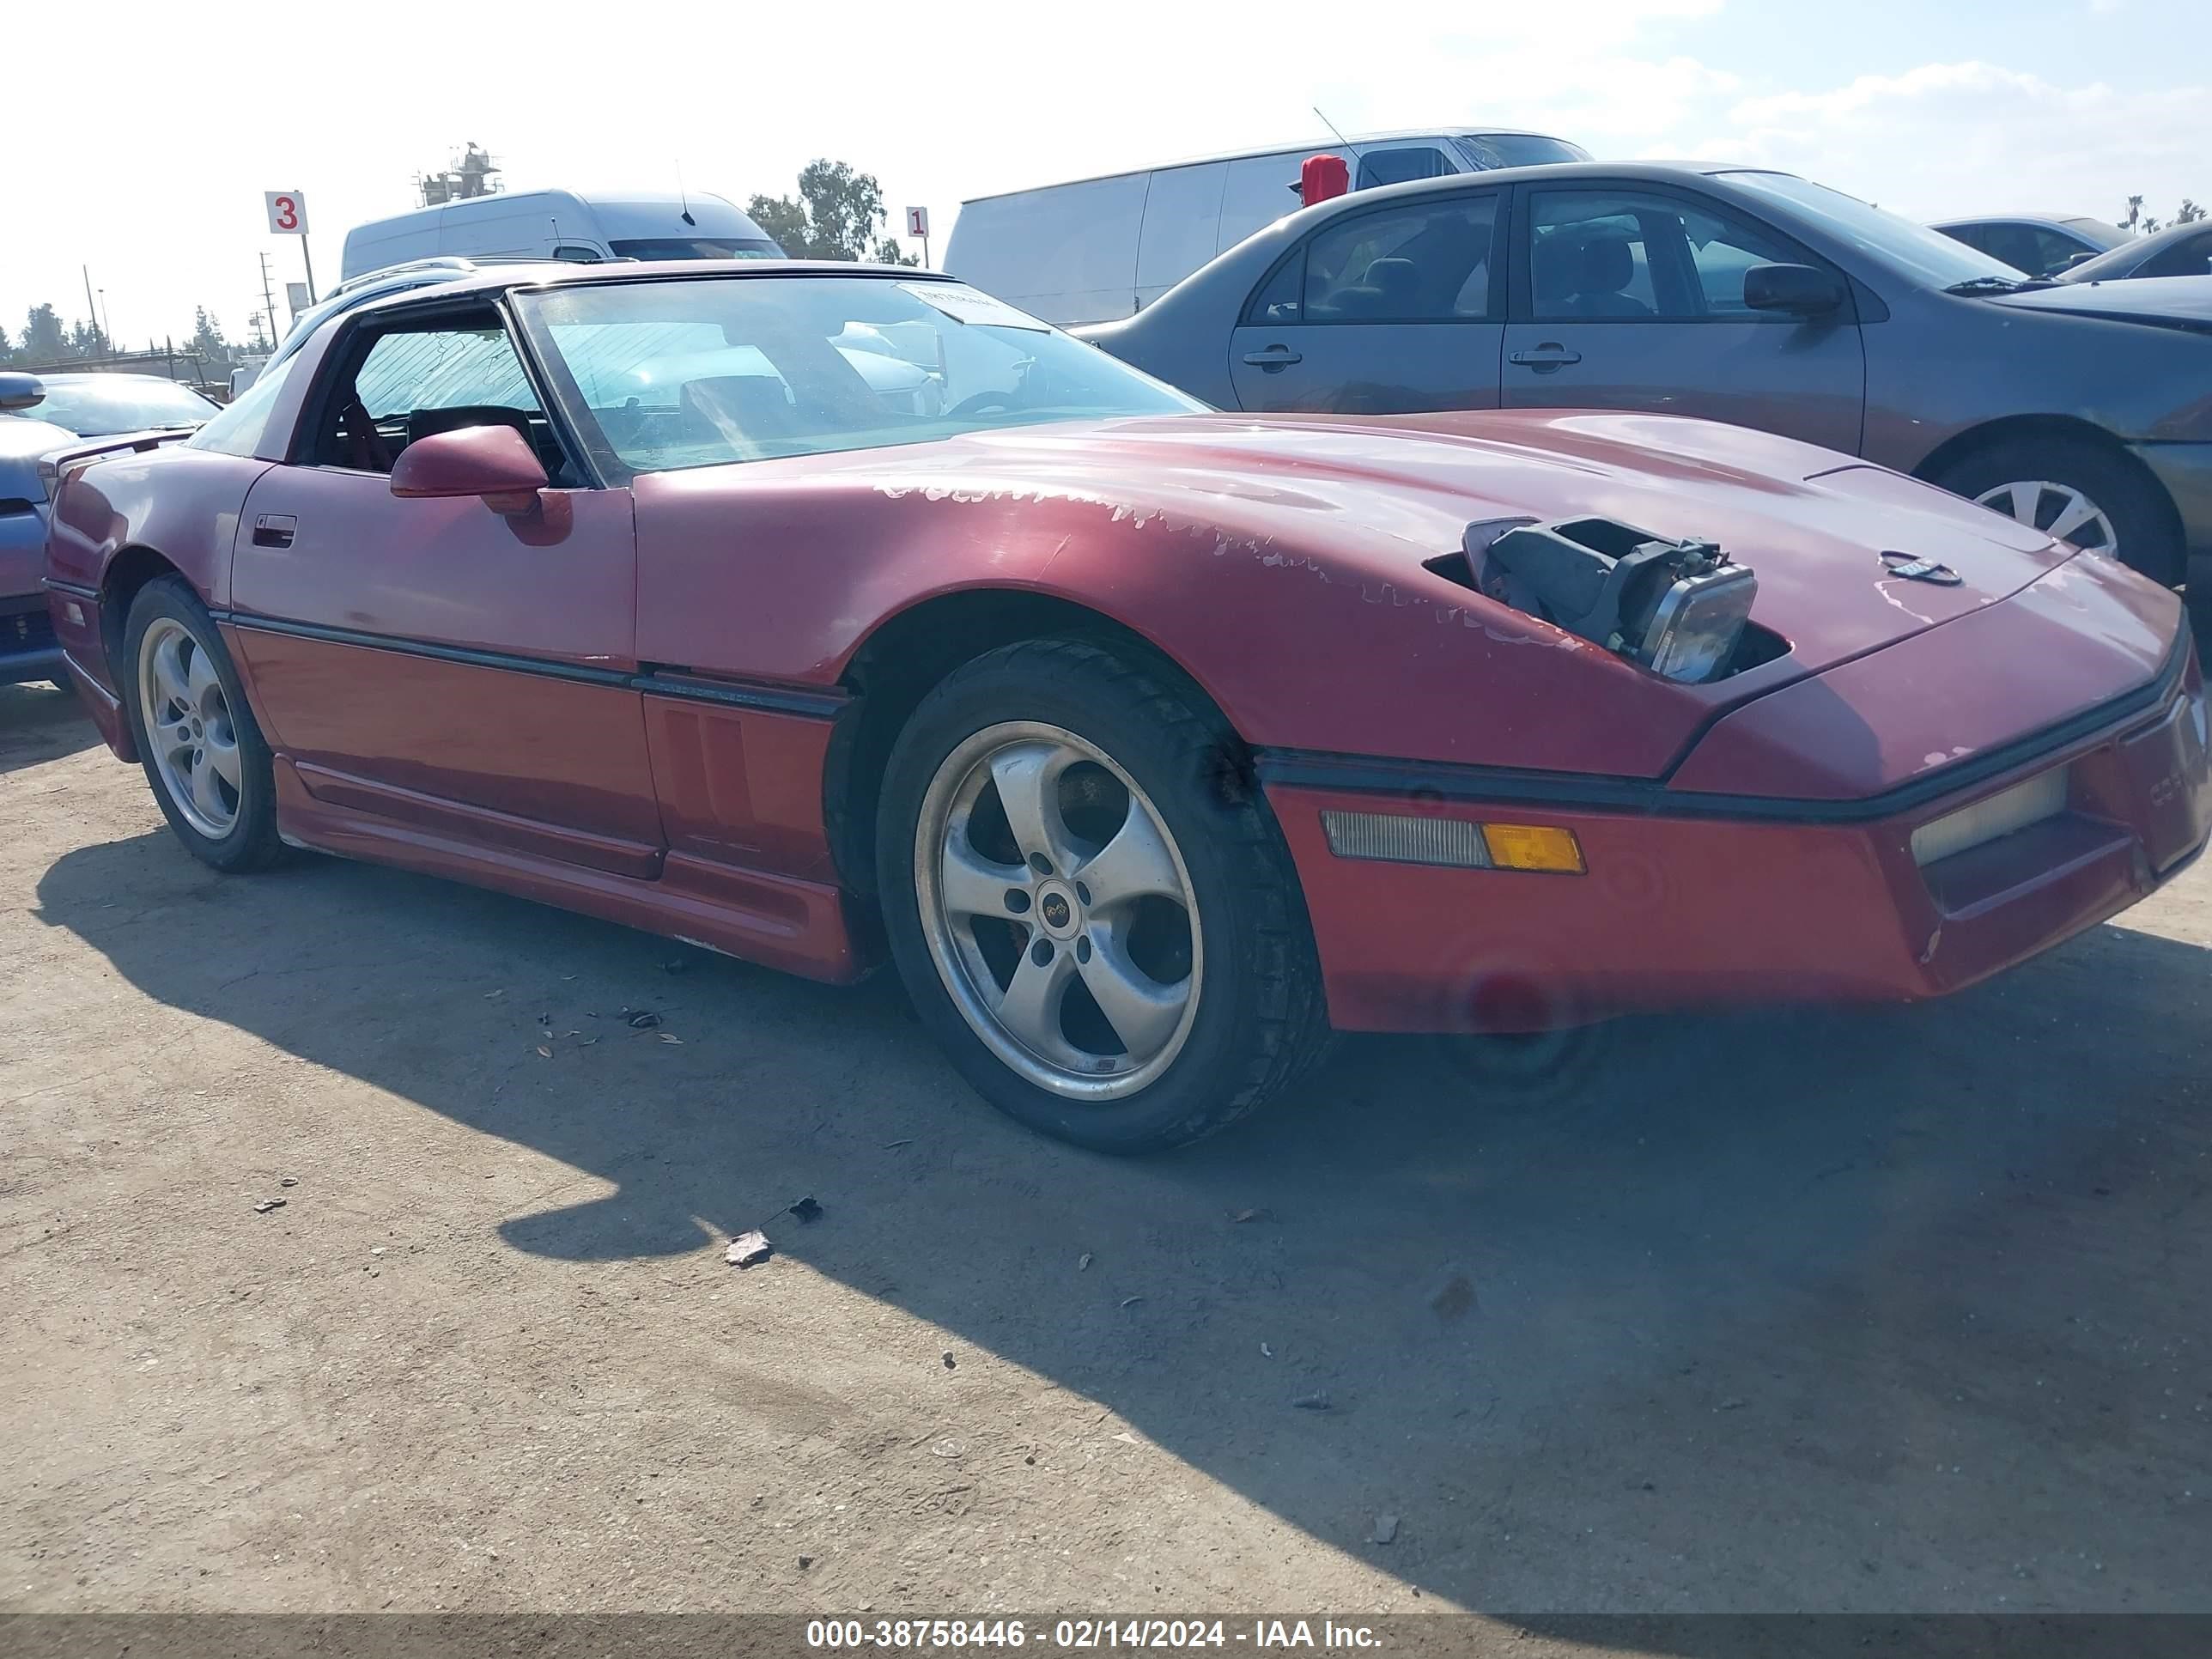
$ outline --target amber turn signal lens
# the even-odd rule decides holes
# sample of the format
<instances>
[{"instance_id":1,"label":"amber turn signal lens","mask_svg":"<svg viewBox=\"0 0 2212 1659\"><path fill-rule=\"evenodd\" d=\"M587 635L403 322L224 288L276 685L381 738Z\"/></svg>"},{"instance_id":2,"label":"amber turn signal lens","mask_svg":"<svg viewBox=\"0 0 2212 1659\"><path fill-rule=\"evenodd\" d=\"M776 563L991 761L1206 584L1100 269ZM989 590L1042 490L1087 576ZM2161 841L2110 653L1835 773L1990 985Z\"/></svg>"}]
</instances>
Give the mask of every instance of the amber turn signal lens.
<instances>
[{"instance_id":1,"label":"amber turn signal lens","mask_svg":"<svg viewBox=\"0 0 2212 1659\"><path fill-rule=\"evenodd\" d=\"M1583 874L1585 867L1577 841L1571 830L1556 827L1486 823L1482 827L1492 863L1496 868L1560 873Z\"/></svg>"}]
</instances>

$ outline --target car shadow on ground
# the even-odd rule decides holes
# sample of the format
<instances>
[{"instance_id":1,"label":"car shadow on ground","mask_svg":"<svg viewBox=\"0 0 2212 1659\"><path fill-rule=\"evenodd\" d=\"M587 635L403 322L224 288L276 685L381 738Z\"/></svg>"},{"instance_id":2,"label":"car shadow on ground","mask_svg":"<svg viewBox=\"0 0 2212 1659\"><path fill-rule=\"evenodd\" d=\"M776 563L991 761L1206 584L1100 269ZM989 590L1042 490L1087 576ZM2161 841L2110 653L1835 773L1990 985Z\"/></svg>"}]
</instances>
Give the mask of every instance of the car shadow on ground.
<instances>
[{"instance_id":1,"label":"car shadow on ground","mask_svg":"<svg viewBox=\"0 0 2212 1659\"><path fill-rule=\"evenodd\" d=\"M1900 1606L2176 1607L2203 1601L2204 1523L2173 1494L2207 1489L2202 1372L2175 1357L2172 1333L2212 1329L2203 1094L2205 950L2112 926L1951 1003L1913 1009L1730 1013L1618 1024L1526 1075L1481 1042L1353 1037L1295 1097L1198 1148L1140 1162L1091 1157L1030 1136L977 1102L927 1042L893 981L825 988L528 903L388 871L309 859L258 880L219 878L156 833L68 853L40 881L39 916L82 938L139 991L604 1180L607 1196L478 1224L536 1256L599 1264L696 1252L765 1218L786 1255L1115 1409L1159 1446L1297 1526L1429 1591L1488 1607ZM805 1193L828 1213L803 1229L778 1209ZM659 1030L631 1030L630 1006L658 1012ZM1383 1514L1401 1518L1387 1548L1370 1538Z\"/></svg>"},{"instance_id":2,"label":"car shadow on ground","mask_svg":"<svg viewBox=\"0 0 2212 1659\"><path fill-rule=\"evenodd\" d=\"M61 758L99 744L99 734L72 690L61 690L45 682L25 684L0 684L0 774L40 763Z\"/></svg>"}]
</instances>

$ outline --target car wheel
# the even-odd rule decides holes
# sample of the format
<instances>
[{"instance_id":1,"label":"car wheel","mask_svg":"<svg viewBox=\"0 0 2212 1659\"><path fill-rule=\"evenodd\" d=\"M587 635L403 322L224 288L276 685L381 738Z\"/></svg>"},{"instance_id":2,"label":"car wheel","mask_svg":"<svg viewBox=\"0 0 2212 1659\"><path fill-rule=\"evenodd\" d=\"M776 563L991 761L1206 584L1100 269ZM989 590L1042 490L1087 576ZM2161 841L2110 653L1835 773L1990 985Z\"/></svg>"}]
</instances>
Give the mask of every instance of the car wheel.
<instances>
[{"instance_id":1,"label":"car wheel","mask_svg":"<svg viewBox=\"0 0 2212 1659\"><path fill-rule=\"evenodd\" d=\"M1944 487L2029 526L2118 561L2158 580L2173 584L2182 580L2180 550L2158 487L2126 460L2086 443L2055 438L1997 443L1954 465L1938 480Z\"/></svg>"},{"instance_id":2,"label":"car wheel","mask_svg":"<svg viewBox=\"0 0 2212 1659\"><path fill-rule=\"evenodd\" d=\"M126 707L143 763L157 801L175 833L195 856L220 871L240 872L266 866L283 850L275 825L275 793L270 752L258 731L234 667L204 608L180 578L162 578L143 587L129 611L125 626Z\"/></svg>"},{"instance_id":3,"label":"car wheel","mask_svg":"<svg viewBox=\"0 0 2212 1659\"><path fill-rule=\"evenodd\" d=\"M1328 1037L1318 970L1297 877L1264 805L1227 765L1219 724L1156 676L1091 643L1047 639L1000 648L957 670L922 700L893 748L882 791L878 833L878 879L894 958L920 1015L968 1079L992 1103L1031 1127L1096 1150L1135 1153L1183 1144L1224 1127L1280 1090L1316 1060Z\"/></svg>"}]
</instances>

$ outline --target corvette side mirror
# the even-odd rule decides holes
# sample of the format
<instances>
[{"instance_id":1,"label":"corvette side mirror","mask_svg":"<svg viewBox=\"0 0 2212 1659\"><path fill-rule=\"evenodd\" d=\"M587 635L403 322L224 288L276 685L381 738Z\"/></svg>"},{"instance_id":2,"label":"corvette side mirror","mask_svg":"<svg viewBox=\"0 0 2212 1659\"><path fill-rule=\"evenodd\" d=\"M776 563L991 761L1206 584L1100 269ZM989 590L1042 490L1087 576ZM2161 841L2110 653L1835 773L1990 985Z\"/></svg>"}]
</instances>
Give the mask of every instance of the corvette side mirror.
<instances>
[{"instance_id":1,"label":"corvette side mirror","mask_svg":"<svg viewBox=\"0 0 2212 1659\"><path fill-rule=\"evenodd\" d=\"M1753 310L1771 310L1808 317L1834 311L1844 303L1844 292L1841 283L1831 274L1812 266L1791 264L1763 264L1752 266L1744 273L1744 304Z\"/></svg>"},{"instance_id":2,"label":"corvette side mirror","mask_svg":"<svg viewBox=\"0 0 2212 1659\"><path fill-rule=\"evenodd\" d=\"M548 477L539 459L527 441L510 426L486 424L428 434L405 446L389 476L391 494L404 499L430 499L479 496L495 512L508 517L529 514L538 504L539 492L548 487Z\"/></svg>"}]
</instances>

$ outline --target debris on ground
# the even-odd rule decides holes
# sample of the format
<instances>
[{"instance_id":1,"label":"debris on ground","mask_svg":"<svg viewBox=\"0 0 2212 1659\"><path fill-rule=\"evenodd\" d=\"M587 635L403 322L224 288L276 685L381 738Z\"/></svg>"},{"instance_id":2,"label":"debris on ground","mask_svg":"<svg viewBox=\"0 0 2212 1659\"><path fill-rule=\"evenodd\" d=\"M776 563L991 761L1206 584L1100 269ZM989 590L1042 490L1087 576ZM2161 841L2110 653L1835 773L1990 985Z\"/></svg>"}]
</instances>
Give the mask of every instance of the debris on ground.
<instances>
[{"instance_id":1,"label":"debris on ground","mask_svg":"<svg viewBox=\"0 0 2212 1659\"><path fill-rule=\"evenodd\" d=\"M726 1251L726 1262L741 1268L749 1267L768 1260L773 1253L773 1247L763 1231L757 1229L740 1233L732 1239Z\"/></svg>"},{"instance_id":2,"label":"debris on ground","mask_svg":"<svg viewBox=\"0 0 2212 1659\"><path fill-rule=\"evenodd\" d=\"M1739 1396L1730 1396L1722 1400L1716 1407L1716 1411L1725 1412L1737 1410L1745 1407L1748 1402L1743 1398Z\"/></svg>"},{"instance_id":3,"label":"debris on ground","mask_svg":"<svg viewBox=\"0 0 2212 1659\"><path fill-rule=\"evenodd\" d=\"M1264 1208L1244 1208L1228 1212L1228 1218L1234 1224L1243 1224L1271 1218L1271 1212Z\"/></svg>"},{"instance_id":4,"label":"debris on ground","mask_svg":"<svg viewBox=\"0 0 2212 1659\"><path fill-rule=\"evenodd\" d=\"M1086 1271L1094 1259L1091 1253L1085 1252L1079 1256L1078 1265L1079 1272Z\"/></svg>"},{"instance_id":5,"label":"debris on ground","mask_svg":"<svg viewBox=\"0 0 2212 1659\"><path fill-rule=\"evenodd\" d=\"M662 1023L662 1017L657 1012L651 1010L641 1010L632 1011L625 1009L623 1013L629 1026L634 1029L648 1030L659 1027Z\"/></svg>"},{"instance_id":6,"label":"debris on ground","mask_svg":"<svg viewBox=\"0 0 2212 1659\"><path fill-rule=\"evenodd\" d=\"M673 1034L664 1030L659 1034L659 1040L665 1043L676 1044L680 1045L684 1040Z\"/></svg>"},{"instance_id":7,"label":"debris on ground","mask_svg":"<svg viewBox=\"0 0 2212 1659\"><path fill-rule=\"evenodd\" d=\"M257 1213L265 1213L285 1206L287 1200L282 1197L271 1197L259 1200L254 1204L253 1208Z\"/></svg>"},{"instance_id":8,"label":"debris on ground","mask_svg":"<svg viewBox=\"0 0 2212 1659\"><path fill-rule=\"evenodd\" d=\"M1120 1307L1125 1310L1142 1303L1146 1299L1141 1294L1125 1298L1119 1304Z\"/></svg>"},{"instance_id":9,"label":"debris on ground","mask_svg":"<svg viewBox=\"0 0 2212 1659\"><path fill-rule=\"evenodd\" d=\"M945 1459L956 1459L963 1455L965 1449L963 1443L958 1440L948 1437L936 1441L930 1449L934 1455Z\"/></svg>"},{"instance_id":10,"label":"debris on ground","mask_svg":"<svg viewBox=\"0 0 2212 1659\"><path fill-rule=\"evenodd\" d=\"M549 1059L552 1058L552 1050L548 1047L541 1044L538 1046L536 1051L539 1056Z\"/></svg>"},{"instance_id":11,"label":"debris on ground","mask_svg":"<svg viewBox=\"0 0 2212 1659\"><path fill-rule=\"evenodd\" d=\"M811 1223L819 1219L824 1212L816 1199L810 1195L802 1197L789 1206L787 1212L795 1217L803 1223Z\"/></svg>"},{"instance_id":12,"label":"debris on ground","mask_svg":"<svg viewBox=\"0 0 2212 1659\"><path fill-rule=\"evenodd\" d=\"M1296 1409L1317 1412L1328 1412L1333 1408L1329 1395L1325 1392L1318 1391L1293 1397L1289 1403Z\"/></svg>"},{"instance_id":13,"label":"debris on ground","mask_svg":"<svg viewBox=\"0 0 2212 1659\"><path fill-rule=\"evenodd\" d=\"M1470 1280L1462 1273L1455 1273L1449 1278L1430 1298L1430 1305L1439 1319L1453 1321L1462 1317L1475 1307L1476 1300L1474 1291Z\"/></svg>"},{"instance_id":14,"label":"debris on ground","mask_svg":"<svg viewBox=\"0 0 2212 1659\"><path fill-rule=\"evenodd\" d=\"M894 1140L884 1144L884 1150L891 1150L896 1149L914 1144L912 1138L906 1138Z\"/></svg>"},{"instance_id":15,"label":"debris on ground","mask_svg":"<svg viewBox=\"0 0 2212 1659\"><path fill-rule=\"evenodd\" d=\"M949 1370L956 1368L957 1364L955 1353L952 1350L948 1349L942 1352L941 1358L944 1367Z\"/></svg>"},{"instance_id":16,"label":"debris on ground","mask_svg":"<svg viewBox=\"0 0 2212 1659\"><path fill-rule=\"evenodd\" d=\"M1272 1359L1274 1356L1273 1349L1268 1343L1262 1341L1260 1345L1260 1349L1263 1357Z\"/></svg>"},{"instance_id":17,"label":"debris on ground","mask_svg":"<svg viewBox=\"0 0 2212 1659\"><path fill-rule=\"evenodd\" d=\"M799 1570L804 1571L811 1566L814 1557L802 1554L797 1557L797 1563Z\"/></svg>"},{"instance_id":18,"label":"debris on ground","mask_svg":"<svg viewBox=\"0 0 2212 1659\"><path fill-rule=\"evenodd\" d=\"M1376 1517L1370 1541L1378 1545L1389 1545L1394 1541L1399 1530L1400 1520L1395 1515L1382 1514Z\"/></svg>"},{"instance_id":19,"label":"debris on ground","mask_svg":"<svg viewBox=\"0 0 2212 1659\"><path fill-rule=\"evenodd\" d=\"M491 991L484 994L484 1000L496 1000L504 997L505 992L503 988Z\"/></svg>"},{"instance_id":20,"label":"debris on ground","mask_svg":"<svg viewBox=\"0 0 2212 1659\"><path fill-rule=\"evenodd\" d=\"M280 1177L278 1184L282 1187L287 1188L295 1187L298 1184L297 1178L289 1176Z\"/></svg>"}]
</instances>

